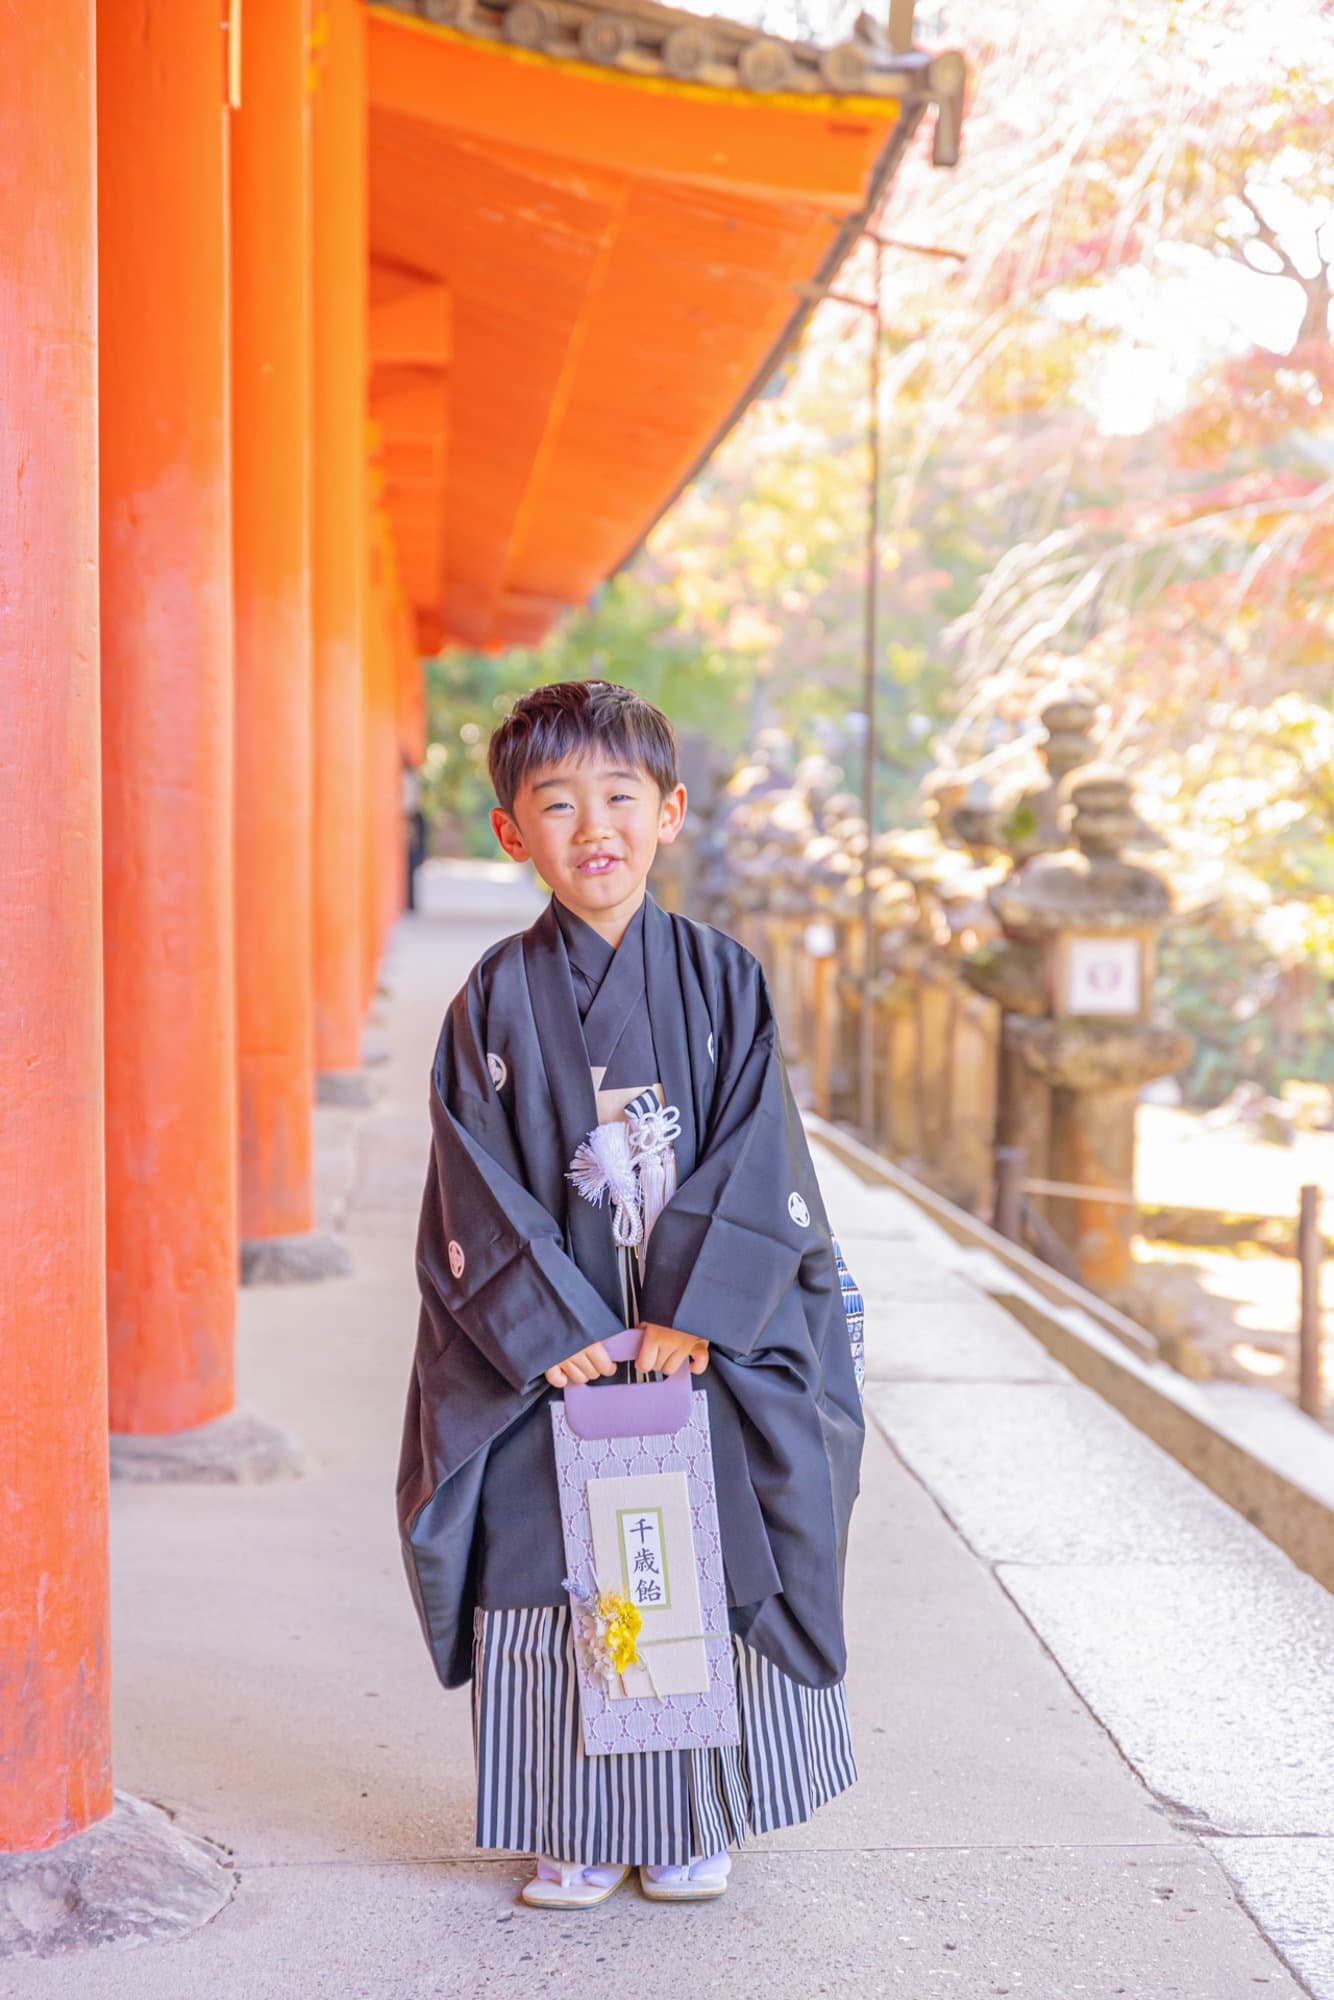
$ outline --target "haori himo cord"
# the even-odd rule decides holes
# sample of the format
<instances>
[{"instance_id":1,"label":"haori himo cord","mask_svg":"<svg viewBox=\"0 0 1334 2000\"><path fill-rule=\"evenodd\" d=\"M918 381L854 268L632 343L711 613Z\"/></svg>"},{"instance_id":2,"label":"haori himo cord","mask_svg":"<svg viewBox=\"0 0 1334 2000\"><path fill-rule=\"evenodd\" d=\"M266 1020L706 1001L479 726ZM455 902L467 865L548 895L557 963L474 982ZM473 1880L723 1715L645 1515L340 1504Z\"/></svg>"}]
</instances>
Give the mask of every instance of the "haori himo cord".
<instances>
[{"instance_id":1,"label":"haori himo cord","mask_svg":"<svg viewBox=\"0 0 1334 2000\"><path fill-rule=\"evenodd\" d=\"M724 933L662 910L645 888L659 844L676 838L687 810L670 722L630 690L597 681L539 687L520 701L492 738L493 826L507 855L532 864L553 895L534 925L485 953L446 1015L430 1079L433 1138L417 1248L422 1305L399 1470L398 1505L408 1575L438 1675L447 1688L472 1682L477 1744L477 1846L535 1855L525 1902L568 1909L603 1900L638 1866L645 1894L668 1901L716 1897L727 1888L730 1848L800 1820L856 1780L844 1692L843 1563L864 1434L840 1270L758 962ZM624 1522L645 1515L643 1479L660 1475L653 1547L673 1573L674 1629L651 1598L637 1602ZM656 1433L632 1413L652 1389L676 1401ZM610 1383L623 1352L657 1383ZM695 1733L679 1719L691 1702L713 1705ZM592 1437L574 1422L581 1397Z\"/></svg>"}]
</instances>

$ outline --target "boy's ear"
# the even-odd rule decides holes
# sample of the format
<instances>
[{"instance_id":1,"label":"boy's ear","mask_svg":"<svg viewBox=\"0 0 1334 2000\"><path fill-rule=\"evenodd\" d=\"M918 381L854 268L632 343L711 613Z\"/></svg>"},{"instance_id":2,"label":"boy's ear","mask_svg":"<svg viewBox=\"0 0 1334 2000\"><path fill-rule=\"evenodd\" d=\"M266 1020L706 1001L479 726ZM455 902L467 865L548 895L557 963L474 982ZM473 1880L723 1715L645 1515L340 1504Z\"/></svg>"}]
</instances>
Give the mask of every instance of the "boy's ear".
<instances>
[{"instance_id":1,"label":"boy's ear","mask_svg":"<svg viewBox=\"0 0 1334 2000\"><path fill-rule=\"evenodd\" d=\"M529 859L527 846L519 829L509 814L498 806L491 809L490 822L496 838L508 858L516 862L523 862Z\"/></svg>"},{"instance_id":2,"label":"boy's ear","mask_svg":"<svg viewBox=\"0 0 1334 2000\"><path fill-rule=\"evenodd\" d=\"M659 823L659 840L661 844L671 844L681 831L687 807L687 792L684 784L679 784L663 797Z\"/></svg>"}]
</instances>

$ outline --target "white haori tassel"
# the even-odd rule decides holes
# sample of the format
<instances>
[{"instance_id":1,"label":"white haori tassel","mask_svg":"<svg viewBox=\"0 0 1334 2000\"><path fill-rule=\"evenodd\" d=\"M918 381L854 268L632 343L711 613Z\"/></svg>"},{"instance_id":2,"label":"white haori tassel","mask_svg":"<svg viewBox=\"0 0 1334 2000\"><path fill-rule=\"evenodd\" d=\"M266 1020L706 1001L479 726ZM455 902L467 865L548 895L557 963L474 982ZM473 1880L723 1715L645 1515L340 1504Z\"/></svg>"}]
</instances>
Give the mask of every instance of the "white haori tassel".
<instances>
[{"instance_id":1,"label":"white haori tassel","mask_svg":"<svg viewBox=\"0 0 1334 2000\"><path fill-rule=\"evenodd\" d=\"M638 1170L643 1226L639 1247L639 1260L642 1277L648 1243L655 1223L676 1190L677 1181L674 1142L681 1132L680 1110L673 1106L651 1106L642 1111L629 1109L626 1114L632 1155Z\"/></svg>"},{"instance_id":2,"label":"white haori tassel","mask_svg":"<svg viewBox=\"0 0 1334 2000\"><path fill-rule=\"evenodd\" d=\"M577 1149L567 1176L578 1193L597 1207L610 1195L613 1213L613 1233L616 1244L628 1249L642 1242L643 1226L638 1183L628 1127L621 1121L597 1124Z\"/></svg>"}]
</instances>

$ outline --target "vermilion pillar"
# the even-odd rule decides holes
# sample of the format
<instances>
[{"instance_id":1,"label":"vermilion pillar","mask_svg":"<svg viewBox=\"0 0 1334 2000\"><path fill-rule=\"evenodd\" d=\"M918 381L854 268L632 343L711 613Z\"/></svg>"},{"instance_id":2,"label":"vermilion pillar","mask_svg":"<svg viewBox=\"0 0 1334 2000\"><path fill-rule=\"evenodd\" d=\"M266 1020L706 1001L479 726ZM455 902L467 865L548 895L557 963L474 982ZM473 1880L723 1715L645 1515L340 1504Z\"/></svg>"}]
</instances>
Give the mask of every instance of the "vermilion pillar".
<instances>
[{"instance_id":1,"label":"vermilion pillar","mask_svg":"<svg viewBox=\"0 0 1334 2000\"><path fill-rule=\"evenodd\" d=\"M244 13L241 103L231 128L233 515L236 646L236 928L241 1236L248 1240L300 1235L311 1228L313 1087L310 552L310 198L307 0L251 0Z\"/></svg>"},{"instance_id":2,"label":"vermilion pillar","mask_svg":"<svg viewBox=\"0 0 1334 2000\"><path fill-rule=\"evenodd\" d=\"M424 686L415 633L415 619L405 603L400 609L396 625L398 676L397 691L397 727L400 750L404 759L414 768L422 762L426 750Z\"/></svg>"},{"instance_id":3,"label":"vermilion pillar","mask_svg":"<svg viewBox=\"0 0 1334 2000\"><path fill-rule=\"evenodd\" d=\"M380 952L379 839L380 756L379 693L382 677L383 622L382 615L384 557L379 541L380 526L377 507L372 496L367 511L366 595L363 623L362 695L363 733L361 876L363 916L361 966L363 1006L368 1006L374 991ZM367 476L372 484L376 476L373 465Z\"/></svg>"},{"instance_id":4,"label":"vermilion pillar","mask_svg":"<svg viewBox=\"0 0 1334 2000\"><path fill-rule=\"evenodd\" d=\"M401 822L401 772L397 743L397 694L393 644L393 595L395 584L387 526L377 508L374 519L365 667L365 801L366 823L363 862L364 896L368 915L363 970L368 1001L374 990L377 970L395 911L398 828Z\"/></svg>"},{"instance_id":5,"label":"vermilion pillar","mask_svg":"<svg viewBox=\"0 0 1334 2000\"><path fill-rule=\"evenodd\" d=\"M385 682L384 694L387 712L385 815L382 851L382 932L385 939L405 906L406 824L403 802L403 774L404 752L400 729L401 688L405 673L402 646L402 602L397 597L389 608L386 637Z\"/></svg>"},{"instance_id":6,"label":"vermilion pillar","mask_svg":"<svg viewBox=\"0 0 1334 2000\"><path fill-rule=\"evenodd\" d=\"M312 618L314 654L314 940L315 1066L328 1083L360 1068L363 1007L363 790L363 630L366 592L367 180L365 17L361 0L328 0L323 9L325 40L317 53L312 118L313 202L313 427Z\"/></svg>"},{"instance_id":7,"label":"vermilion pillar","mask_svg":"<svg viewBox=\"0 0 1334 2000\"><path fill-rule=\"evenodd\" d=\"M381 760L379 753L380 741L379 693L383 639L377 551L372 550L368 591L363 664L364 686L363 812L362 877L363 917L362 968L364 1003L368 1006L375 989L381 937L379 873Z\"/></svg>"},{"instance_id":8,"label":"vermilion pillar","mask_svg":"<svg viewBox=\"0 0 1334 2000\"><path fill-rule=\"evenodd\" d=\"M111 1426L119 1431L166 1433L227 1412L233 1402L233 1330L237 1264L235 978L233 947L233 739L224 62L218 10L174 0L104 0L97 10L100 318L102 637L106 971L107 1250Z\"/></svg>"},{"instance_id":9,"label":"vermilion pillar","mask_svg":"<svg viewBox=\"0 0 1334 2000\"><path fill-rule=\"evenodd\" d=\"M398 644L397 727L400 760L415 774L424 760L426 748L426 713L423 668L418 648L416 616L404 602L397 623ZM408 906L409 872L412 860L409 826L403 817L400 827L400 849L402 861L399 872L396 903L400 911Z\"/></svg>"},{"instance_id":10,"label":"vermilion pillar","mask_svg":"<svg viewBox=\"0 0 1334 2000\"><path fill-rule=\"evenodd\" d=\"M394 779L391 795L393 810L385 859L387 873L384 890L384 925L386 933L405 908L406 828L403 776L404 752L400 722L404 666L399 606L395 606L390 625L388 667L392 679Z\"/></svg>"},{"instance_id":11,"label":"vermilion pillar","mask_svg":"<svg viewBox=\"0 0 1334 2000\"><path fill-rule=\"evenodd\" d=\"M53 0L42 8L10 10L0 77L0 260L5 296L0 325L0 805L0 1243L0 1851L43 1850L111 1810L108 1659L106 1372L103 1266L102 986L97 563L96 304L93 25L92 0Z\"/></svg>"}]
</instances>

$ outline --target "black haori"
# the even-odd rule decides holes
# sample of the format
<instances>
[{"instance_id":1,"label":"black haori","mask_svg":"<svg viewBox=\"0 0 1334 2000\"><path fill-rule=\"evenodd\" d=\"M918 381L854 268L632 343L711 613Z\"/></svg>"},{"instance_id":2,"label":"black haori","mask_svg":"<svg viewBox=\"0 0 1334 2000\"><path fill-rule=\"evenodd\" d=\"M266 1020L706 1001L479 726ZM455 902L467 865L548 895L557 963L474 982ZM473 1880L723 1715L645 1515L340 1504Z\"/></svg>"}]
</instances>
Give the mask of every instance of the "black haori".
<instances>
[{"instance_id":1,"label":"black haori","mask_svg":"<svg viewBox=\"0 0 1334 2000\"><path fill-rule=\"evenodd\" d=\"M625 1324L620 1269L608 1214L579 1197L566 1178L570 1160L600 1117L583 1014L600 999L609 969L584 968L588 941L576 934L577 971L554 903L527 932L490 950L453 1003L441 1034L432 1077L433 1142L417 1248L422 1308L404 1432L397 1499L407 1571L438 1674L451 1687L471 1677L475 1612L563 1606L564 1562L544 1370ZM627 1089L657 1080L662 1101L678 1110L677 1189L655 1224L637 1307L642 1318L710 1340L712 1365L694 1386L708 1397L731 1626L753 1652L807 1689L834 1688L845 1671L841 1572L862 1447L862 1421L829 1230L799 1116L788 1085L763 976L754 959L726 935L662 911L650 898L640 920L642 984L629 999L635 959L628 954L605 1003L609 1024L624 1004L626 1025L603 1057L602 1092L613 1091L624 1052ZM634 1017L648 1028L648 1049L634 1048ZM579 979L594 990L581 1010Z\"/></svg>"}]
</instances>

